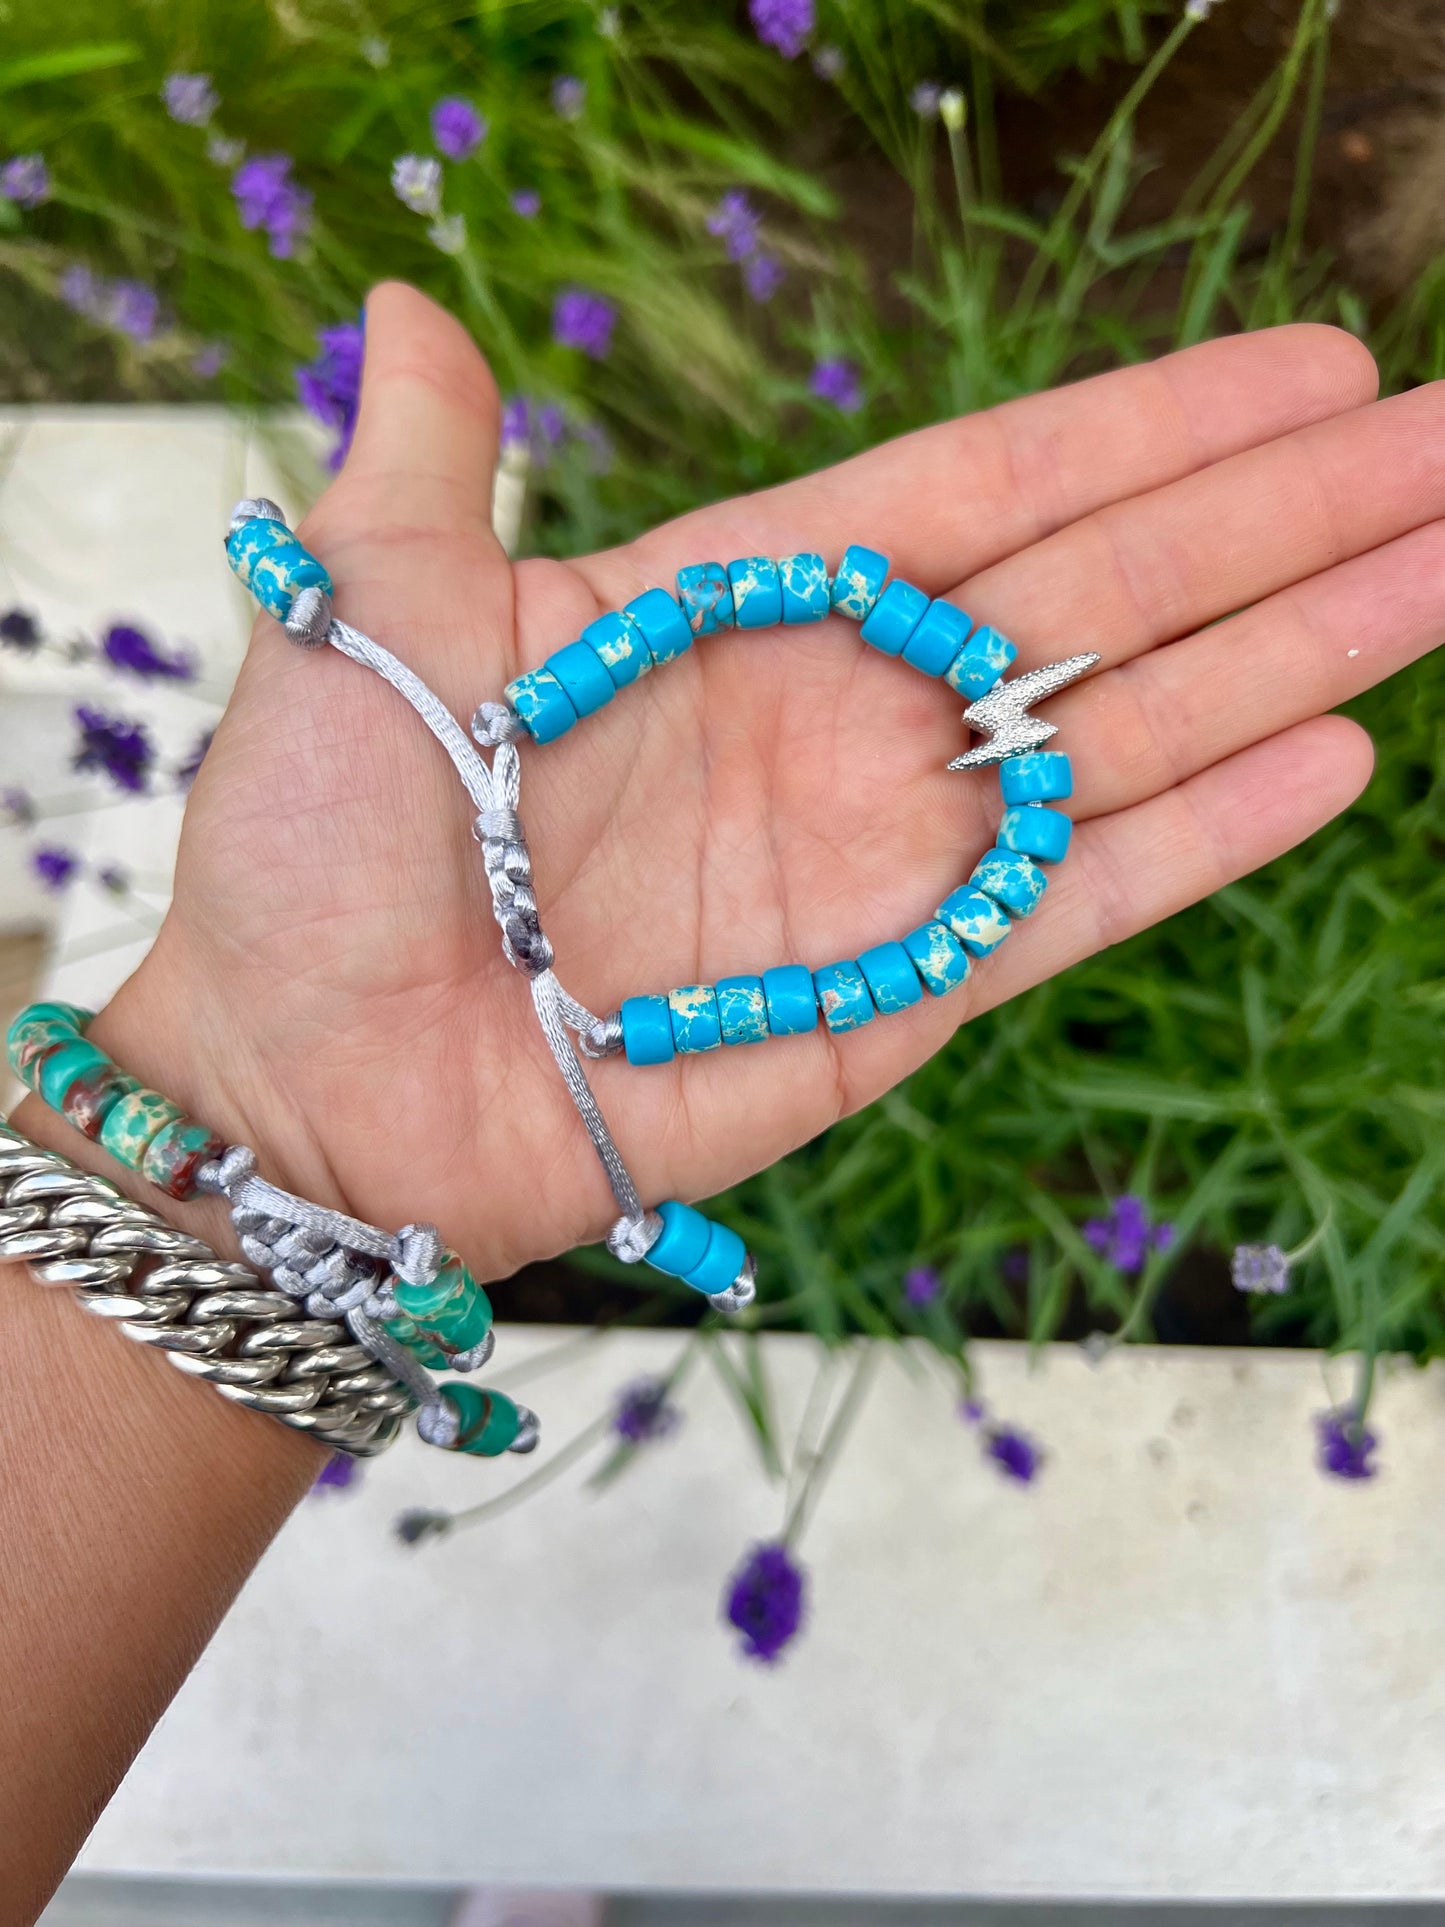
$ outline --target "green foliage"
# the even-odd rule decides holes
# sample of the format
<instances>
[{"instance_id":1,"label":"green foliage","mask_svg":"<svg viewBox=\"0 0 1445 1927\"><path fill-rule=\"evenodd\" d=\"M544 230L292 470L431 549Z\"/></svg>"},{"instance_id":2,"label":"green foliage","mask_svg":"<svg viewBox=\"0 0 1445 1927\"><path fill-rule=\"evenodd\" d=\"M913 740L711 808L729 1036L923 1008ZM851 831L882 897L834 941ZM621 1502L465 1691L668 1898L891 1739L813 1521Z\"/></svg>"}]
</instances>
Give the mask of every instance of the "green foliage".
<instances>
[{"instance_id":1,"label":"green foliage","mask_svg":"<svg viewBox=\"0 0 1445 1927\"><path fill-rule=\"evenodd\" d=\"M841 50L843 71L830 81L758 44L741 10L642 0L613 16L572 0L489 0L448 8L378 0L365 17L343 0L237 7L214 0L69 0L66 9L12 8L0 52L10 151L42 150L57 182L53 201L0 231L0 270L44 298L70 261L159 283L176 321L151 345L115 344L115 380L132 392L189 392L188 357L205 340L228 344L223 390L239 406L284 399L322 324L351 316L372 280L403 274L451 305L475 331L507 390L558 402L607 433L617 453L605 474L581 443L538 472L527 542L558 552L616 539L692 503L775 480L890 434L1226 330L1306 316L1366 329L1364 304L1302 245L1329 40L1326 0L1303 0L1278 66L1163 222L1135 220L1137 110L1193 27L1171 0L824 0L817 40ZM1259 1335L1362 1348L1442 1349L1444 1007L1434 952L1445 909L1445 767L1432 720L1442 683L1438 666L1396 681L1357 707L1382 748L1376 783L1347 821L1264 874L974 1024L906 1087L738 1192L729 1209L763 1259L775 1298L763 1316L839 1336L916 1330L953 1357L979 1327L1044 1338L1093 1325L1144 1336L1180 1256L1266 1238L1287 1246L1328 1224L1293 1293L1257 1314ZM157 89L174 68L208 70L223 102L215 126L256 152L288 152L317 209L312 245L291 262L239 227L224 168L207 159L207 133L168 120ZM1090 73L1117 62L1117 102L1088 153L1060 156L1059 196L1043 209L1011 199L994 130L998 95L1031 96L1069 67ZM466 249L444 254L387 185L397 154L429 151L428 113L439 93L472 97L491 123L479 156L445 169L445 212L466 219ZM1445 367L1445 266L1368 329L1392 387ZM1179 1232L1137 1280L1121 1278L1088 1249L1078 1226L1101 1197L1139 1191ZM705 218L726 188L749 189L789 279L769 306L752 305ZM569 282L598 289L621 309L614 349L600 366L550 341L551 300ZM1289 216L1259 245L1249 199L1259 160L1288 142L1297 164ZM810 366L836 353L858 362L869 401L850 419L809 396ZM903 1307L900 1274L920 1260L941 1267L946 1297L922 1312ZM553 111L548 88L564 72L586 81L587 111L574 123ZM909 103L921 79L956 89L941 118L923 118ZM541 193L541 217L520 219L508 197L523 186Z\"/></svg>"}]
</instances>

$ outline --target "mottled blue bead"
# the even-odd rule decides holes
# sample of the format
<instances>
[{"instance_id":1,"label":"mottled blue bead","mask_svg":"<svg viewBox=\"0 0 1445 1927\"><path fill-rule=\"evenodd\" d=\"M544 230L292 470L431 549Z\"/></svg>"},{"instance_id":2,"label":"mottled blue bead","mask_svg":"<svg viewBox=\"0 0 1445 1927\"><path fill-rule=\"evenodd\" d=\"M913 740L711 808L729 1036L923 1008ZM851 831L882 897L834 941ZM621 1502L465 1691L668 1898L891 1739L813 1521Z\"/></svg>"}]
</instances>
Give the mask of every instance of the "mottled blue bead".
<instances>
[{"instance_id":1,"label":"mottled blue bead","mask_svg":"<svg viewBox=\"0 0 1445 1927\"><path fill-rule=\"evenodd\" d=\"M579 640L554 653L545 660L544 667L560 684L579 718L594 712L612 700L616 692L616 685L595 651L588 643Z\"/></svg>"},{"instance_id":2,"label":"mottled blue bead","mask_svg":"<svg viewBox=\"0 0 1445 1927\"><path fill-rule=\"evenodd\" d=\"M979 700L995 686L1017 655L1015 646L994 629L986 626L974 631L945 674L945 679L954 690L971 701Z\"/></svg>"},{"instance_id":3,"label":"mottled blue bead","mask_svg":"<svg viewBox=\"0 0 1445 1927\"><path fill-rule=\"evenodd\" d=\"M734 627L735 619L732 588L722 563L711 562L685 567L677 572L677 598L693 635L697 637Z\"/></svg>"},{"instance_id":4,"label":"mottled blue bead","mask_svg":"<svg viewBox=\"0 0 1445 1927\"><path fill-rule=\"evenodd\" d=\"M903 660L927 675L941 677L953 662L964 642L970 625L968 616L954 605L944 600L933 600L903 648Z\"/></svg>"},{"instance_id":5,"label":"mottled blue bead","mask_svg":"<svg viewBox=\"0 0 1445 1927\"><path fill-rule=\"evenodd\" d=\"M764 628L778 624L782 616L781 582L777 563L768 557L752 557L735 560L726 565L733 596L737 627L744 629Z\"/></svg>"},{"instance_id":6,"label":"mottled blue bead","mask_svg":"<svg viewBox=\"0 0 1445 1927\"><path fill-rule=\"evenodd\" d=\"M676 600L662 588L650 588L626 604L624 612L635 620L642 631L655 664L663 666L691 648L693 633Z\"/></svg>"},{"instance_id":7,"label":"mottled blue bead","mask_svg":"<svg viewBox=\"0 0 1445 1927\"><path fill-rule=\"evenodd\" d=\"M1047 886L1047 877L1028 857L994 847L987 853L971 874L970 883L992 898L1015 918L1027 916L1036 907Z\"/></svg>"},{"instance_id":8,"label":"mottled blue bead","mask_svg":"<svg viewBox=\"0 0 1445 1927\"><path fill-rule=\"evenodd\" d=\"M831 605L836 612L861 622L870 614L880 595L890 567L888 557L859 545L851 545L845 552L832 583Z\"/></svg>"},{"instance_id":9,"label":"mottled blue bead","mask_svg":"<svg viewBox=\"0 0 1445 1927\"><path fill-rule=\"evenodd\" d=\"M925 987L935 996L945 995L965 983L971 967L970 959L957 937L943 923L934 921L905 935L903 945Z\"/></svg>"},{"instance_id":10,"label":"mottled blue bead","mask_svg":"<svg viewBox=\"0 0 1445 1927\"><path fill-rule=\"evenodd\" d=\"M735 1282L742 1270L747 1256L746 1247L741 1237L727 1226L712 1221L709 1226L709 1242L703 1257L683 1275L684 1282L701 1293L710 1296L725 1291Z\"/></svg>"},{"instance_id":11,"label":"mottled blue bead","mask_svg":"<svg viewBox=\"0 0 1445 1927\"><path fill-rule=\"evenodd\" d=\"M1073 789L1071 760L1062 752L1037 751L1005 760L1000 767L1000 783L1003 800L1008 806L1070 798Z\"/></svg>"},{"instance_id":12,"label":"mottled blue bead","mask_svg":"<svg viewBox=\"0 0 1445 1927\"><path fill-rule=\"evenodd\" d=\"M663 1222L663 1231L647 1253L647 1262L656 1269L677 1277L683 1277L704 1260L713 1226L704 1215L688 1205L675 1201L667 1201L656 1207Z\"/></svg>"},{"instance_id":13,"label":"mottled blue bead","mask_svg":"<svg viewBox=\"0 0 1445 1927\"><path fill-rule=\"evenodd\" d=\"M761 977L737 975L720 979L715 988L723 1041L729 1046L764 1041L769 1035L766 1000Z\"/></svg>"},{"instance_id":14,"label":"mottled blue bead","mask_svg":"<svg viewBox=\"0 0 1445 1927\"><path fill-rule=\"evenodd\" d=\"M638 1065L652 1065L671 1061L675 1053L669 1003L666 997L651 995L626 998L619 1007L625 1053L629 1062Z\"/></svg>"},{"instance_id":15,"label":"mottled blue bead","mask_svg":"<svg viewBox=\"0 0 1445 1927\"><path fill-rule=\"evenodd\" d=\"M804 966L784 965L765 971L762 978L771 1035L801 1034L813 1030L817 1025L818 1011L814 995L812 975Z\"/></svg>"},{"instance_id":16,"label":"mottled blue bead","mask_svg":"<svg viewBox=\"0 0 1445 1927\"><path fill-rule=\"evenodd\" d=\"M1072 830L1072 820L1064 813L1039 805L1025 805L1008 809L1001 820L997 840L999 846L1042 862L1061 861L1068 851Z\"/></svg>"},{"instance_id":17,"label":"mottled blue bead","mask_svg":"<svg viewBox=\"0 0 1445 1927\"><path fill-rule=\"evenodd\" d=\"M272 518L254 517L241 524L227 539L226 552L232 569L257 600L278 620L285 621L296 594L304 587L317 586L330 595L333 589L331 578L322 564L304 548L285 524Z\"/></svg>"},{"instance_id":18,"label":"mottled blue bead","mask_svg":"<svg viewBox=\"0 0 1445 1927\"><path fill-rule=\"evenodd\" d=\"M935 916L948 927L972 956L981 957L990 954L1007 936L1011 927L1010 919L1000 904L977 888L963 886L951 893L938 908Z\"/></svg>"},{"instance_id":19,"label":"mottled blue bead","mask_svg":"<svg viewBox=\"0 0 1445 1927\"><path fill-rule=\"evenodd\" d=\"M889 583L861 627L861 640L884 653L896 656L901 654L928 607L928 599L924 592L906 581L895 579Z\"/></svg>"},{"instance_id":20,"label":"mottled blue bead","mask_svg":"<svg viewBox=\"0 0 1445 1927\"><path fill-rule=\"evenodd\" d=\"M919 977L908 952L901 943L895 941L882 944L862 953L857 960L877 1009L883 1015L903 1010L921 1001L923 992Z\"/></svg>"},{"instance_id":21,"label":"mottled blue bead","mask_svg":"<svg viewBox=\"0 0 1445 1927\"><path fill-rule=\"evenodd\" d=\"M829 612L830 585L824 557L815 553L803 553L778 560L781 597L781 617L784 624L802 624L822 620Z\"/></svg>"},{"instance_id":22,"label":"mottled blue bead","mask_svg":"<svg viewBox=\"0 0 1445 1927\"><path fill-rule=\"evenodd\" d=\"M572 727L578 719L570 700L557 679L546 668L526 672L506 685L504 695L524 726L537 742L542 743L554 740Z\"/></svg>"},{"instance_id":23,"label":"mottled blue bead","mask_svg":"<svg viewBox=\"0 0 1445 1927\"><path fill-rule=\"evenodd\" d=\"M593 649L615 686L622 688L648 673L654 666L652 654L642 630L633 617L622 611L614 611L597 618L582 630L581 640Z\"/></svg>"},{"instance_id":24,"label":"mottled blue bead","mask_svg":"<svg viewBox=\"0 0 1445 1927\"><path fill-rule=\"evenodd\" d=\"M674 1043L678 1052L687 1054L704 1052L722 1047L722 1037L715 990L709 985L690 985L673 990L667 997Z\"/></svg>"},{"instance_id":25,"label":"mottled blue bead","mask_svg":"<svg viewBox=\"0 0 1445 1927\"><path fill-rule=\"evenodd\" d=\"M857 963L850 960L825 966L813 973L815 997L829 1031L838 1034L849 1032L872 1020L877 1013L864 976Z\"/></svg>"}]
</instances>

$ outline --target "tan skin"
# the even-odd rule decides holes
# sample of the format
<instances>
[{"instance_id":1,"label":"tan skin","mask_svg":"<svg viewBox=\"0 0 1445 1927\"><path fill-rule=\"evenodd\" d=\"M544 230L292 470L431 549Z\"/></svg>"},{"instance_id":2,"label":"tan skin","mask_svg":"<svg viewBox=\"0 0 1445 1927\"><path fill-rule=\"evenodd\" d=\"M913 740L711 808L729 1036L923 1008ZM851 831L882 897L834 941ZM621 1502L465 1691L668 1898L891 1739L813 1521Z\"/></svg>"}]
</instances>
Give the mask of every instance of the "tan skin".
<instances>
[{"instance_id":1,"label":"tan skin","mask_svg":"<svg viewBox=\"0 0 1445 1927\"><path fill-rule=\"evenodd\" d=\"M835 1040L826 1033L656 1069L596 1066L599 1096L646 1199L703 1197L770 1162L899 1081L974 1013L1183 907L1290 848L1354 800L1372 769L1365 733L1327 710L1436 646L1445 556L1445 395L1438 386L1378 404L1370 357L1347 335L1305 326L1225 341L909 436L824 473L679 519L620 549L574 561L508 563L488 528L499 406L491 378L462 328L414 291L392 284L372 294L361 421L351 459L302 529L334 574L340 612L417 667L460 717L608 609L694 560L869 542L902 574L1016 637L1023 667L1097 648L1102 669L1049 705L1076 767L1076 844L1042 906L961 993ZM465 797L447 761L391 690L333 652L301 653L264 617L187 812L174 904L151 954L95 1026L115 1058L259 1154L276 1181L386 1224L433 1218L483 1278L602 1235L613 1213L600 1170L537 1031L523 983L501 958ZM997 820L997 778L945 772L962 745L958 698L859 645L852 625L831 621L802 633L712 637L551 747L523 751L524 805L543 915L567 988L598 1011L629 995L793 959L816 965L912 928L968 871ZM7 1391L0 1418L6 1477L0 1532L0 1923L29 1920L266 1541L316 1470L317 1448L216 1398L18 1278L0 1297ZM83 1418L51 1415L48 1448L34 1444L49 1361L63 1348L82 1362L92 1394ZM104 1170L107 1160L29 1099L20 1127ZM213 1205L173 1213L224 1245Z\"/></svg>"}]
</instances>

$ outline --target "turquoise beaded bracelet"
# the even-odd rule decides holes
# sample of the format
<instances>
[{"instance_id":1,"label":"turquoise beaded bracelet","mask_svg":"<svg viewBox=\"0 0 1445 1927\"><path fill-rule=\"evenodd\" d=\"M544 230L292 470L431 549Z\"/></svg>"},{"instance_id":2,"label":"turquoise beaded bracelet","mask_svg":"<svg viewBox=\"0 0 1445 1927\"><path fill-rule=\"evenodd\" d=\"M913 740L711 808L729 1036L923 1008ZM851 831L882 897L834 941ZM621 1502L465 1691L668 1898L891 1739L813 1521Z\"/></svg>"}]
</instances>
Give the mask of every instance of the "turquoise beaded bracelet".
<instances>
[{"instance_id":1,"label":"turquoise beaded bracelet","mask_svg":"<svg viewBox=\"0 0 1445 1927\"><path fill-rule=\"evenodd\" d=\"M889 573L888 558L864 546L850 546L832 576L821 553L695 564L678 571L676 595L656 585L587 625L576 639L506 685L504 702L483 701L471 721L472 737L494 756L489 768L433 692L390 653L333 616L331 578L292 534L274 503L240 503L226 545L233 568L294 640L312 647L325 641L383 676L404 696L446 750L477 808L476 827L506 956L527 978L545 1036L600 1158L621 1213L606 1242L626 1262L642 1260L700 1290L719 1310L736 1311L753 1297L755 1264L736 1234L676 1200L644 1209L598 1107L580 1060L624 1054L633 1064L655 1064L717 1048L812 1032L821 1021L835 1035L957 989L1045 894L1045 869L1067 853L1072 823L1055 805L1073 793L1069 758L1043 748L1058 728L1033 716L1031 707L1085 674L1100 658L1090 652L1005 680L1018 651L1000 632ZM865 644L943 682L968 702L963 722L986 739L949 764L951 770L1000 764L1004 806L995 844L929 918L903 937L815 969L798 963L630 998L599 1018L562 990L537 912L529 854L517 809L520 787L519 740L552 743L639 678L687 653L697 639L720 632L816 623L832 614L858 621Z\"/></svg>"}]
</instances>

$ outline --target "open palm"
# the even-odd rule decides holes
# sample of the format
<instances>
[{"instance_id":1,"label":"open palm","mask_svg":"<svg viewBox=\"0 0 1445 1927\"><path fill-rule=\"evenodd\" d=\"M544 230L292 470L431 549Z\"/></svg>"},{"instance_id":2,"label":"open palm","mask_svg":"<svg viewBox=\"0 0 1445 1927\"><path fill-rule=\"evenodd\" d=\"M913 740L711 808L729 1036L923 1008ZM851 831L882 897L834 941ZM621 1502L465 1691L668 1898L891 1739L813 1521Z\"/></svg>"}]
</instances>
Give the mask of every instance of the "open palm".
<instances>
[{"instance_id":1,"label":"open palm","mask_svg":"<svg viewBox=\"0 0 1445 1927\"><path fill-rule=\"evenodd\" d=\"M836 1039L826 1031L650 1068L602 1062L592 1080L645 1199L703 1196L764 1165L903 1078L968 1017L1196 900L1303 839L1357 796L1372 766L1364 732L1323 712L1432 647L1441 636L1445 446L1438 388L1374 404L1374 367L1358 342L1329 328L1293 327L1217 343L908 436L824 473L685 517L616 550L564 563L506 561L489 528L499 409L490 375L461 327L411 289L388 285L372 295L361 416L351 457L302 530L335 577L337 612L417 668L461 719L598 615L691 562L865 543L890 554L895 571L1013 636L1023 669L1085 648L1102 652L1101 670L1049 706L1075 766L1078 835L1041 908L958 993ZM386 1224L431 1217L484 1277L599 1235L613 1214L603 1176L540 1036L523 979L502 958L467 800L447 760L393 691L332 651L300 652L264 617L186 815L174 906L150 958L107 1015L116 1056L260 1151L267 1176ZM808 629L713 635L552 746L523 745L523 804L541 912L566 988L597 1011L630 995L791 961L817 966L913 928L970 872L998 820L997 776L944 770L967 743L951 691L860 645L855 625L834 619Z\"/></svg>"}]
</instances>

